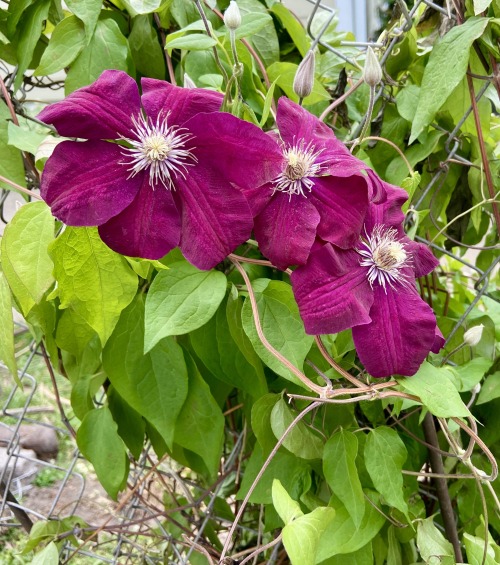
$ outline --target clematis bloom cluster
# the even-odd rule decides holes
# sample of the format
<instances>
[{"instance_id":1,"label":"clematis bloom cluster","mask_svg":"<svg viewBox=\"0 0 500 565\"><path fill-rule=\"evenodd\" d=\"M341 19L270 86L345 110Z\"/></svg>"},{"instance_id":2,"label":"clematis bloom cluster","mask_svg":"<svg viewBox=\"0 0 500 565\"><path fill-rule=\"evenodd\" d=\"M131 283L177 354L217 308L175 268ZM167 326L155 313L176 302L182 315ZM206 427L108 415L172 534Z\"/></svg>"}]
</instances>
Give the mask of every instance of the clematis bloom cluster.
<instances>
[{"instance_id":1,"label":"clematis bloom cluster","mask_svg":"<svg viewBox=\"0 0 500 565\"><path fill-rule=\"evenodd\" d=\"M221 111L222 94L195 88L179 88L161 80L142 79L142 96L135 81L122 71L105 71L95 83L44 109L38 118L55 126L59 134L73 139L60 143L45 166L40 191L56 217L71 226L98 226L103 241L112 249L125 255L159 259L178 245L187 259L200 269L211 269L251 236L252 230L263 254L278 268L297 267L290 279L306 330L309 334L336 333L351 327L358 354L368 372L376 377L414 374L430 350L437 352L444 342L431 309L418 295L414 279L430 272L438 263L427 248L408 239L403 232L401 208L407 193L382 181L363 162L353 156L326 125L302 107L285 98L279 99L276 119L277 131L264 133L260 128Z\"/></svg>"},{"instance_id":2,"label":"clematis bloom cluster","mask_svg":"<svg viewBox=\"0 0 500 565\"><path fill-rule=\"evenodd\" d=\"M179 88L164 81L142 78L142 97L135 81L123 71L104 71L96 82L71 94L64 100L51 105L41 112L38 119L55 126L59 134L87 141L65 141L59 144L46 164L41 183L41 194L57 218L71 226L99 226L100 236L111 249L126 255L158 260L178 245L187 259L200 269L211 269L251 235L254 218L242 190L263 185L277 174L280 166L273 153L275 143L257 127L219 110L223 95L206 90Z\"/></svg>"}]
</instances>

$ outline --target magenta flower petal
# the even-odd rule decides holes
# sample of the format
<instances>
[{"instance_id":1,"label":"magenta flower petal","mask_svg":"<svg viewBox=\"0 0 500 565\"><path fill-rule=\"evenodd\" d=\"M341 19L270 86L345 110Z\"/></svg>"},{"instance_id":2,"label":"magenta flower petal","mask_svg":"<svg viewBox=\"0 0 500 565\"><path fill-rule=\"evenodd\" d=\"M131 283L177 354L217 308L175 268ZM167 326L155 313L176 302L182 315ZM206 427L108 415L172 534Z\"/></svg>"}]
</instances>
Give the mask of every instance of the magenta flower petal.
<instances>
[{"instance_id":1,"label":"magenta flower petal","mask_svg":"<svg viewBox=\"0 0 500 565\"><path fill-rule=\"evenodd\" d=\"M320 219L320 215L314 205L306 199L295 198L290 200L288 196L280 193L276 193L269 204L260 215L255 218L254 231L256 237L260 243L260 248L263 254L277 267L284 270L291 264L305 264L309 255L316 236L316 229Z\"/></svg>"},{"instance_id":2,"label":"magenta flower petal","mask_svg":"<svg viewBox=\"0 0 500 565\"><path fill-rule=\"evenodd\" d=\"M250 237L253 223L251 211L243 194L206 166L201 169L193 168L185 179L178 179L178 184L179 189L176 196L179 200L182 211L182 229L180 247L184 255L192 264L201 269L211 269L221 261L239 245Z\"/></svg>"},{"instance_id":3,"label":"magenta flower petal","mask_svg":"<svg viewBox=\"0 0 500 565\"><path fill-rule=\"evenodd\" d=\"M140 257L148 259L159 259L171 250L179 245L181 224L180 216L171 191L160 185L151 188L147 175L142 175L143 180L142 185L133 202L119 214L99 227L99 233L104 242L116 252L134 257Z\"/></svg>"},{"instance_id":4,"label":"magenta flower petal","mask_svg":"<svg viewBox=\"0 0 500 565\"><path fill-rule=\"evenodd\" d=\"M133 200L141 186L143 174L130 178L127 168L120 164L122 157L122 146L102 141L92 141L80 142L66 141L57 145L52 155L46 164L41 181L41 195L51 208L53 215L68 225L77 226L99 226L125 209Z\"/></svg>"},{"instance_id":5,"label":"magenta flower petal","mask_svg":"<svg viewBox=\"0 0 500 565\"><path fill-rule=\"evenodd\" d=\"M242 189L254 189L268 183L279 174L282 166L283 158L279 147L273 137L267 135L257 126L237 118L227 113L218 112L210 114L199 114L184 125L196 139L195 146L195 154L200 165L208 165L230 182ZM272 195L272 190L264 189L269 192L269 199Z\"/></svg>"},{"instance_id":6,"label":"magenta flower petal","mask_svg":"<svg viewBox=\"0 0 500 565\"><path fill-rule=\"evenodd\" d=\"M412 256L412 264L417 278L425 276L434 270L439 263L430 250L426 245L413 241L406 237L406 246Z\"/></svg>"},{"instance_id":7,"label":"magenta flower petal","mask_svg":"<svg viewBox=\"0 0 500 565\"><path fill-rule=\"evenodd\" d=\"M287 144L294 144L297 140L304 139L308 141L314 141L315 147L322 150L319 160L324 163L323 174L329 174L340 177L348 177L369 169L365 163L353 156L341 141L336 138L332 130L315 116L300 106L285 97L281 97L278 102L278 108L276 121L282 140Z\"/></svg>"},{"instance_id":8,"label":"magenta flower petal","mask_svg":"<svg viewBox=\"0 0 500 565\"><path fill-rule=\"evenodd\" d=\"M435 333L435 337L431 351L436 354L441 350L444 345L446 341L442 333L437 325L436 326Z\"/></svg>"},{"instance_id":9,"label":"magenta flower petal","mask_svg":"<svg viewBox=\"0 0 500 565\"><path fill-rule=\"evenodd\" d=\"M48 124L54 125L60 135L94 140L103 139L116 139L120 136L127 136L132 128L131 116L137 116L140 111L140 98L137 83L123 71L105 70L93 84L75 91L62 101L49 105L38 115L38 119Z\"/></svg>"},{"instance_id":10,"label":"magenta flower petal","mask_svg":"<svg viewBox=\"0 0 500 565\"><path fill-rule=\"evenodd\" d=\"M431 308L420 297L414 287L399 287L395 289L387 286L385 291L380 285L373 288L374 300L370 311L371 323L353 327L353 339L359 356L367 371L374 377L380 378L396 374L407 376L415 374L434 344L436 327L436 320Z\"/></svg>"},{"instance_id":11,"label":"magenta flower petal","mask_svg":"<svg viewBox=\"0 0 500 565\"><path fill-rule=\"evenodd\" d=\"M365 221L365 228L370 233L376 225L384 225L390 227L399 227L402 223L404 219L404 214L401 209L402 205L407 201L408 195L406 191L398 187L383 182L384 190L386 194L386 199L380 203L373 203L369 206Z\"/></svg>"},{"instance_id":12,"label":"magenta flower petal","mask_svg":"<svg viewBox=\"0 0 500 565\"><path fill-rule=\"evenodd\" d=\"M368 206L368 193L366 179L360 175L354 175L346 178L337 178L333 176L320 177L315 180L314 188L308 198L318 211L321 219L317 231L319 237L336 245L343 248L352 247L357 241L362 230L365 217Z\"/></svg>"},{"instance_id":13,"label":"magenta flower petal","mask_svg":"<svg viewBox=\"0 0 500 565\"><path fill-rule=\"evenodd\" d=\"M360 258L357 252L353 250L342 250L328 244L311 254L306 265L298 268L291 274L291 280L294 293L299 309L307 333L311 335L336 333L359 324L367 324L372 320L369 313L373 303L374 297L366 276L366 269L360 266Z\"/></svg>"},{"instance_id":14,"label":"magenta flower petal","mask_svg":"<svg viewBox=\"0 0 500 565\"><path fill-rule=\"evenodd\" d=\"M221 106L223 99L223 95L216 92L197 88L191 89L178 87L164 81L150 78L141 78L142 94L142 103L147 115L155 122L159 115L168 114L168 122L177 125L182 125L191 118L200 113L217 112Z\"/></svg>"}]
</instances>

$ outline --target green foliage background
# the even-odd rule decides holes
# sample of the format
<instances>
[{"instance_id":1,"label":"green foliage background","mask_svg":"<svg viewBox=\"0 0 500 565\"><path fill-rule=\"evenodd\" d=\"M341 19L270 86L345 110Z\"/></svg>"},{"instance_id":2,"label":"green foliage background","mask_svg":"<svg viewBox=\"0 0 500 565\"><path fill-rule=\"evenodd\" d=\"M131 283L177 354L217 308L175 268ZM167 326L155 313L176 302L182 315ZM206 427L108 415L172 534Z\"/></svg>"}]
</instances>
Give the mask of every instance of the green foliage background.
<instances>
[{"instance_id":1,"label":"green foliage background","mask_svg":"<svg viewBox=\"0 0 500 565\"><path fill-rule=\"evenodd\" d=\"M229 35L219 15L229 2L207 0L203 7L213 32L208 35L193 0L68 0L64 10L59 0L12 0L0 9L0 58L15 70L4 79L7 96L0 100L0 186L5 190L24 190L27 202L7 226L1 241L0 302L0 357L17 379L12 307L21 312L62 378L71 381L72 421L81 453L91 461L102 484L113 499L125 487L131 461L138 458L147 439L160 458L167 454L191 477L194 498L213 492L224 472L216 503L226 522L211 518L190 560L196 565L220 558L225 534L245 496L250 498L243 519L250 530L232 538L229 555L278 540L294 565L456 563L454 549L442 532L445 519L437 503L432 478L417 475L430 469L421 420L427 411L439 419L443 429L439 436L452 506L465 561L475 565L500 563L500 522L498 492L491 461L500 447L500 304L494 278L499 248L493 201L498 202L500 126L498 88L500 1L470 0L452 20L418 2L409 21L395 10L379 40L385 83L376 101L369 136L356 151L386 181L405 187L411 198L406 210L408 235L432 242L442 265L435 274L420 282L422 295L432 304L442 332L450 338L443 353L431 355L415 377L395 381L381 389L360 370L350 332L322 337L331 364L310 335L306 337L287 275L264 265L241 262L254 294L264 335L273 347L317 386L325 384L320 372L335 383L330 403L323 402L264 346L257 332L247 282L229 259L210 272L197 271L175 250L158 262L118 256L101 242L95 228L62 228L34 192L54 133L32 119L41 106L23 101L38 78L62 71L65 95L96 80L104 69L122 69L138 79L145 76L182 82L186 72L197 86L221 90L226 86L213 50L229 76L233 73ZM238 0L244 20L237 32L237 54L244 67L240 82L242 99L231 107L235 113L262 126L273 126L272 103L281 94L297 100L292 85L297 67L312 41L286 6L274 0ZM345 75L353 84L361 77L364 57L349 33L339 32L333 18L321 37L349 60L321 46L317 49L315 86L303 105L318 116L346 90ZM349 142L359 134L369 103L369 88L362 84L326 118L339 138ZM39 547L38 563L56 564L62 526L39 522L28 547ZM165 507L178 521L165 520L164 529L180 537L179 523L196 533L188 510L176 512L186 499L165 497ZM475 347L462 347L464 330L479 324L485 324L482 341ZM250 259L262 258L252 241L235 252ZM321 12L311 25L316 35L326 20ZM344 379L345 372L361 379L361 390ZM272 546L258 558L264 563L274 551ZM480 94L476 108L470 111L472 96ZM104 407L93 401L104 390ZM467 448L471 430L475 449Z\"/></svg>"}]
</instances>

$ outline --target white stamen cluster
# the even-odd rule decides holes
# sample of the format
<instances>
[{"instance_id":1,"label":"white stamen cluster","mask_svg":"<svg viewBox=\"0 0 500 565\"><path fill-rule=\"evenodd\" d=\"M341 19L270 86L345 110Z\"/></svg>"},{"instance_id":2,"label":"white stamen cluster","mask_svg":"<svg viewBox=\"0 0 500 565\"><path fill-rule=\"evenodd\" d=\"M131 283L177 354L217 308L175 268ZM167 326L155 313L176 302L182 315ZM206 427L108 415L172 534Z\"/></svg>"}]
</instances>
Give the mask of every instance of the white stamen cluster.
<instances>
[{"instance_id":1,"label":"white stamen cluster","mask_svg":"<svg viewBox=\"0 0 500 565\"><path fill-rule=\"evenodd\" d=\"M398 240L396 229L378 225L374 227L371 235L361 239L361 248L357 249L362 258L359 265L368 267L367 277L371 287L376 283L382 286L387 293L387 285L394 289L394 284L399 283L403 285L410 284L402 269L409 265L410 259L405 248L405 244Z\"/></svg>"},{"instance_id":2,"label":"white stamen cluster","mask_svg":"<svg viewBox=\"0 0 500 565\"><path fill-rule=\"evenodd\" d=\"M314 146L310 141L306 146L303 139L299 143L289 146L283 150L283 155L286 162L285 168L282 172L273 182L275 191L283 192L289 195L291 200L292 195L299 195L306 196L305 191L311 192L314 182L312 178L318 176L321 172L322 163L316 163L316 160L323 150L316 151Z\"/></svg>"},{"instance_id":3,"label":"white stamen cluster","mask_svg":"<svg viewBox=\"0 0 500 565\"><path fill-rule=\"evenodd\" d=\"M169 190L175 189L173 181L179 174L185 179L188 170L187 166L192 166L198 161L192 153L192 148L186 150L186 143L193 138L187 129L174 126L168 126L168 114L164 116L159 115L155 123L149 123L147 118L142 115L132 118L137 139L120 137L132 147L124 147L123 155L130 160L120 164L128 165L130 173L129 178L133 177L141 171L149 169L149 184L153 187L159 183Z\"/></svg>"}]
</instances>

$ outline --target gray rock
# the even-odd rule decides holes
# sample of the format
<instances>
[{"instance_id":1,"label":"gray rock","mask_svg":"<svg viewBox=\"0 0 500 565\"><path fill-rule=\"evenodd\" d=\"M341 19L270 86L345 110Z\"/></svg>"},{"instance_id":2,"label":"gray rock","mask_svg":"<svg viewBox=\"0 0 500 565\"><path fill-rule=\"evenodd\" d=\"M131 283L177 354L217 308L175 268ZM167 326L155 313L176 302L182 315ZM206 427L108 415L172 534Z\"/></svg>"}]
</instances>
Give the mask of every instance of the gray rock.
<instances>
[{"instance_id":1,"label":"gray rock","mask_svg":"<svg viewBox=\"0 0 500 565\"><path fill-rule=\"evenodd\" d=\"M12 449L8 452L7 448L0 447L0 476L3 475L4 479L14 478L18 478L35 473L38 467L35 461L36 459L36 454L33 450L21 449L23 448Z\"/></svg>"},{"instance_id":2,"label":"gray rock","mask_svg":"<svg viewBox=\"0 0 500 565\"><path fill-rule=\"evenodd\" d=\"M23 449L33 450L38 458L46 461L57 457L59 447L59 443L57 435L54 429L38 424L22 424L18 430L19 438L19 444ZM15 433L12 429L5 426L0 426L0 446L7 447Z\"/></svg>"}]
</instances>

